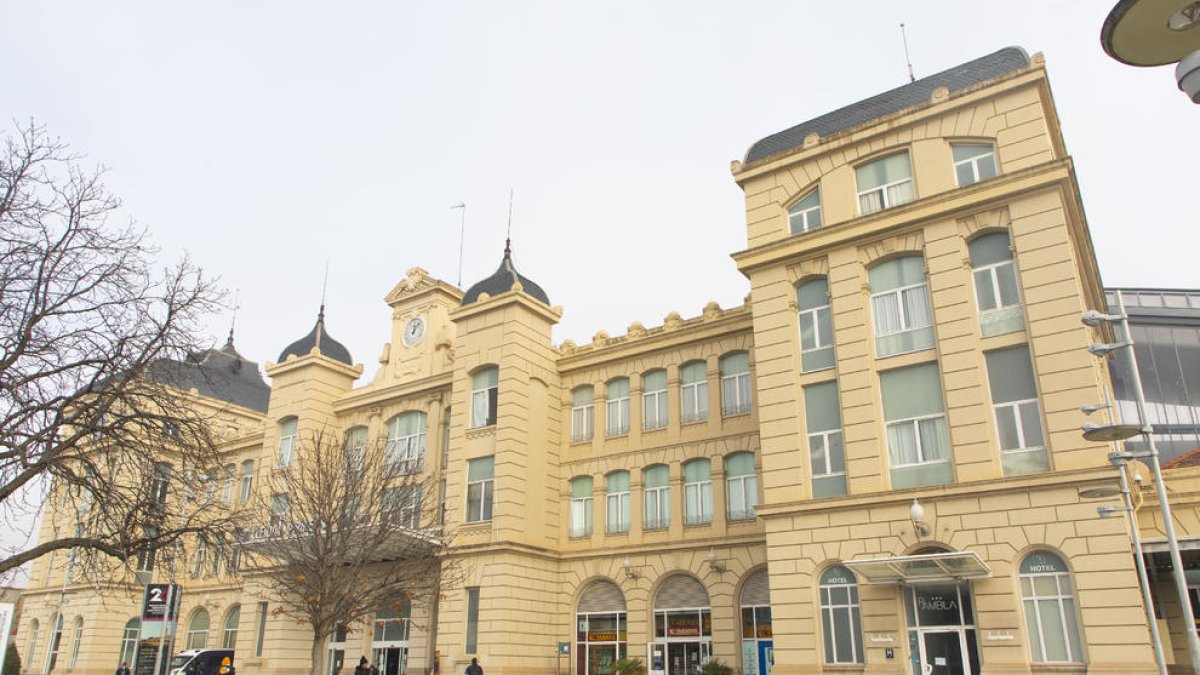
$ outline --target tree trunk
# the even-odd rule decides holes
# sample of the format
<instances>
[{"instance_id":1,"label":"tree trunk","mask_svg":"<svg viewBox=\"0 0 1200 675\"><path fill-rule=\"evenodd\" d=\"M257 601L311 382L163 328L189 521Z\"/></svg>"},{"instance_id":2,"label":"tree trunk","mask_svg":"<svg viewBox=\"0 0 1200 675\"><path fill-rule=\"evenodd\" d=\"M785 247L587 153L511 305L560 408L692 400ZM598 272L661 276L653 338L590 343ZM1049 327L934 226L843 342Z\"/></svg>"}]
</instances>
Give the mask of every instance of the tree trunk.
<instances>
[{"instance_id":1,"label":"tree trunk","mask_svg":"<svg viewBox=\"0 0 1200 675\"><path fill-rule=\"evenodd\" d=\"M324 675L323 665L324 637L314 635L311 648L311 662L310 675Z\"/></svg>"}]
</instances>

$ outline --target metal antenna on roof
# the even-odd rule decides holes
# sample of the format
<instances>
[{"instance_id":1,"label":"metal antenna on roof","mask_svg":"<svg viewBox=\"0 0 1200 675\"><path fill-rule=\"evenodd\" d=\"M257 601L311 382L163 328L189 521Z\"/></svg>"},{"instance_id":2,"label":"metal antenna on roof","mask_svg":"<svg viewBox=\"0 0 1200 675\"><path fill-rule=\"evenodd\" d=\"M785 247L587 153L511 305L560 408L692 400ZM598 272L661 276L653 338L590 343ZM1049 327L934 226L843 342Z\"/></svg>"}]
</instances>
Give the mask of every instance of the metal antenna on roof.
<instances>
[{"instance_id":1,"label":"metal antenna on roof","mask_svg":"<svg viewBox=\"0 0 1200 675\"><path fill-rule=\"evenodd\" d=\"M319 320L323 321L324 317L325 304L326 298L327 284L329 273L329 262L327 258L325 269L322 289L321 300L319 315Z\"/></svg>"},{"instance_id":2,"label":"metal antenna on roof","mask_svg":"<svg viewBox=\"0 0 1200 675\"><path fill-rule=\"evenodd\" d=\"M460 246L458 272L458 276L456 284L460 289L462 285L462 277L463 255L465 232L465 221L466 205L464 201L450 207L451 210L457 209L461 209L460 238Z\"/></svg>"},{"instance_id":3,"label":"metal antenna on roof","mask_svg":"<svg viewBox=\"0 0 1200 675\"><path fill-rule=\"evenodd\" d=\"M506 236L505 257L508 258L511 254L511 234L512 216L513 194L513 188L510 186L510 194L508 214L508 219Z\"/></svg>"},{"instance_id":4,"label":"metal antenna on roof","mask_svg":"<svg viewBox=\"0 0 1200 675\"><path fill-rule=\"evenodd\" d=\"M908 72L909 80L911 82L915 81L915 79L907 42L905 24L902 22L900 26L904 48L905 55Z\"/></svg>"},{"instance_id":5,"label":"metal antenna on roof","mask_svg":"<svg viewBox=\"0 0 1200 675\"><path fill-rule=\"evenodd\" d=\"M231 325L228 338L228 344L232 345L234 340L234 336L236 325L237 313L240 308L239 297L240 299L240 289L235 289L235 298L232 310Z\"/></svg>"}]
</instances>

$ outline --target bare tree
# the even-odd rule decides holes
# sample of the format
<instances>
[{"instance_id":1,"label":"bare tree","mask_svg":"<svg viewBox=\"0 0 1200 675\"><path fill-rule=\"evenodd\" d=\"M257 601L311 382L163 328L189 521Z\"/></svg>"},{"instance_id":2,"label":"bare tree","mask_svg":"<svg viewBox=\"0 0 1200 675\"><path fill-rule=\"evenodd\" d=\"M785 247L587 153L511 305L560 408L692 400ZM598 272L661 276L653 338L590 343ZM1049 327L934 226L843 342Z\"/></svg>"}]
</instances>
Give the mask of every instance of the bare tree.
<instances>
[{"instance_id":1,"label":"bare tree","mask_svg":"<svg viewBox=\"0 0 1200 675\"><path fill-rule=\"evenodd\" d=\"M0 575L53 551L69 549L75 573L105 567L99 577L199 533L215 537L234 526L238 516L216 502L204 483L218 465L219 412L177 386L179 377L190 373L189 355L198 353L201 319L218 308L220 297L212 282L187 260L160 270L144 229L110 224L120 203L102 184L103 168L86 169L66 145L32 122L6 134L0 157L0 508L7 523L19 522L41 507L54 524L50 538L0 553Z\"/></svg>"},{"instance_id":2,"label":"bare tree","mask_svg":"<svg viewBox=\"0 0 1200 675\"><path fill-rule=\"evenodd\" d=\"M460 579L459 565L441 556L450 537L443 527L436 477L425 471L421 436L408 443L369 442L364 435L320 431L302 440L290 468L272 473L267 486L259 491L261 516L268 525L253 533L245 544L244 571L262 584L266 596L279 605L276 611L306 624L312 629L311 674L322 675L325 639L336 630L370 618L378 608L408 603L413 607L433 606L441 589L455 586Z\"/></svg>"}]
</instances>

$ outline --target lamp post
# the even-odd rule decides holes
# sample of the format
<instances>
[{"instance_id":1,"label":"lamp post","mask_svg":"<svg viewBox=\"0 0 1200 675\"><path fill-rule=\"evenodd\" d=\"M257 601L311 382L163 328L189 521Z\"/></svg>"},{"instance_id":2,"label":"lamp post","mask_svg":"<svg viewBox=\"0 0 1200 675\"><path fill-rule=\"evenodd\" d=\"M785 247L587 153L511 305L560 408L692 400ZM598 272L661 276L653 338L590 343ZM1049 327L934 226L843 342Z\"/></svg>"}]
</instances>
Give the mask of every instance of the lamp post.
<instances>
[{"instance_id":1,"label":"lamp post","mask_svg":"<svg viewBox=\"0 0 1200 675\"><path fill-rule=\"evenodd\" d=\"M1175 74L1178 86L1195 103L1200 103L1200 2L1188 0L1119 0L1111 10L1101 29L1101 44L1107 54L1118 61L1131 65L1145 67L1176 64Z\"/></svg>"},{"instance_id":2,"label":"lamp post","mask_svg":"<svg viewBox=\"0 0 1200 675\"><path fill-rule=\"evenodd\" d=\"M1084 324L1094 328L1102 324L1120 324L1123 333L1122 341L1110 344L1093 344L1088 350L1099 356L1123 348L1128 350L1134 398L1138 415L1138 424L1084 425L1084 436L1086 440L1110 442L1126 440L1140 434L1146 437L1147 450L1140 452L1114 452L1109 454L1109 460L1115 465L1122 465L1132 458L1145 458L1152 470L1172 566L1172 574L1184 620L1191 662L1194 670L1200 670L1200 636L1197 631L1165 483L1162 475L1157 448L1147 420L1145 400L1128 320L1121 291L1117 291L1118 313L1114 315L1090 311L1081 318Z\"/></svg>"}]
</instances>

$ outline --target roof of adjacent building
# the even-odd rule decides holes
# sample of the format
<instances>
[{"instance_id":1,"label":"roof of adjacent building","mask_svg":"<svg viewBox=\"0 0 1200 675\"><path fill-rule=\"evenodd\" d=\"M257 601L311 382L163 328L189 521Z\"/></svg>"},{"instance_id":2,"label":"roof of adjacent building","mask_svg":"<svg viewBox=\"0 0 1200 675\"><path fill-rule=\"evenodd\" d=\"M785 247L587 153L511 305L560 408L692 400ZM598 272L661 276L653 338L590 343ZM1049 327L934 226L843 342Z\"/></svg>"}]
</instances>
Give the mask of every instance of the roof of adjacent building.
<instances>
[{"instance_id":1,"label":"roof of adjacent building","mask_svg":"<svg viewBox=\"0 0 1200 675\"><path fill-rule=\"evenodd\" d=\"M952 93L1029 65L1029 55L1020 47L1008 47L993 53L852 104L766 137L753 144L746 153L745 163L750 163L803 146L804 138L814 133L823 138L930 100L935 89L945 86Z\"/></svg>"},{"instance_id":2,"label":"roof of adjacent building","mask_svg":"<svg viewBox=\"0 0 1200 675\"><path fill-rule=\"evenodd\" d=\"M348 365L353 365L353 360L347 348L329 335L325 327L325 310L323 303L319 311L317 320L312 330L305 336L287 346L280 354L278 362L283 363L290 355L299 357L307 355L315 348L322 355Z\"/></svg>"},{"instance_id":3,"label":"roof of adjacent building","mask_svg":"<svg viewBox=\"0 0 1200 675\"><path fill-rule=\"evenodd\" d=\"M1167 469L1193 467L1200 466L1200 448L1186 453L1174 459L1164 463L1161 468Z\"/></svg>"},{"instance_id":4,"label":"roof of adjacent building","mask_svg":"<svg viewBox=\"0 0 1200 675\"><path fill-rule=\"evenodd\" d=\"M539 285L518 272L512 260L510 242L506 242L503 259L495 273L471 286L464 295L461 301L461 307L477 301L482 293L486 293L490 296L494 296L510 291L515 282L519 282L524 292L544 304L550 304L547 294Z\"/></svg>"},{"instance_id":5,"label":"roof of adjacent building","mask_svg":"<svg viewBox=\"0 0 1200 675\"><path fill-rule=\"evenodd\" d=\"M196 389L201 395L265 413L267 409L270 392L270 388L261 377L257 365L239 354L235 348L232 332L224 346L190 354L184 360L164 359L155 363L151 368L151 378L187 390Z\"/></svg>"}]
</instances>

